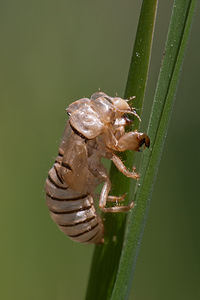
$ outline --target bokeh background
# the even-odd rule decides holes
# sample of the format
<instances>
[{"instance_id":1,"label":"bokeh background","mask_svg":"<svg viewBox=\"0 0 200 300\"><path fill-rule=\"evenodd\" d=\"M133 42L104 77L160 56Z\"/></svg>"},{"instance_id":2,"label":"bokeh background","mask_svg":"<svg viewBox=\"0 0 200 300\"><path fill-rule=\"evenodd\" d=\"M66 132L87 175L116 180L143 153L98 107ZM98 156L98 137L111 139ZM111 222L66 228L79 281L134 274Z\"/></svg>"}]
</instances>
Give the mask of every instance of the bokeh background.
<instances>
[{"instance_id":1,"label":"bokeh background","mask_svg":"<svg viewBox=\"0 0 200 300\"><path fill-rule=\"evenodd\" d=\"M99 88L113 96L115 92L123 96L140 9L142 1L120 0L101 1L93 0L78 1L62 0L0 0L0 150L1 164L0 193L1 197L0 222L0 234L1 238L0 253L1 260L0 265L0 291L1 299L46 299L50 300L77 299L84 299L93 251L93 246L86 246L72 242L60 232L50 218L44 199L44 184L47 173L55 158L66 119L65 109L69 103L84 96L88 97ZM130 297L130 299L146 300L185 299L195 300L200 298L200 257L199 222L200 200L199 193L200 141L200 94L199 90L200 76L200 10L198 6L192 30L169 130L158 174ZM173 1L160 0L159 6L148 86L146 96L146 110L142 125L145 130L161 61Z\"/></svg>"}]
</instances>

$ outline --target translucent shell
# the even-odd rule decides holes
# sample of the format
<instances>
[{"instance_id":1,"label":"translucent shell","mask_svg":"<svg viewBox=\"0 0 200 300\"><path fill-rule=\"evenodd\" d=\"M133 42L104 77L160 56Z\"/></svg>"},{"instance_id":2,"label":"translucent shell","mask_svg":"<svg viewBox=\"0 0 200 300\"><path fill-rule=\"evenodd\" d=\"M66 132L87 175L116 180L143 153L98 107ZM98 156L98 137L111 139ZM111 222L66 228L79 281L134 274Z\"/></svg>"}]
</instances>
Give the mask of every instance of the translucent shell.
<instances>
[{"instance_id":1,"label":"translucent shell","mask_svg":"<svg viewBox=\"0 0 200 300\"><path fill-rule=\"evenodd\" d=\"M118 203L123 202L125 195L121 196L110 196L111 183L109 177L105 168L101 162L101 158L111 159L118 169L122 173L127 177L135 179L139 179L139 174L135 172L135 168L131 171L127 170L123 163L115 153L130 150L139 151L139 148L144 144L149 148L150 141L149 137L144 133L140 133L136 131L125 133L125 127L134 121L128 119L127 114L137 115L128 104L126 100L118 97L111 97L102 92L96 92L91 97L91 99L83 98L70 104L67 110L69 116L69 120L66 125L59 148L58 155L53 166L49 172L45 185L46 195L46 202L53 220L58 225L62 232L68 235L72 240L83 243L104 243L104 228L102 220L98 214L94 204L95 192L96 187L101 183L104 183L98 200L99 207L104 213L109 212L114 213L127 211L133 207L133 201L127 206ZM108 201L113 203L113 206L105 207Z\"/></svg>"}]
</instances>

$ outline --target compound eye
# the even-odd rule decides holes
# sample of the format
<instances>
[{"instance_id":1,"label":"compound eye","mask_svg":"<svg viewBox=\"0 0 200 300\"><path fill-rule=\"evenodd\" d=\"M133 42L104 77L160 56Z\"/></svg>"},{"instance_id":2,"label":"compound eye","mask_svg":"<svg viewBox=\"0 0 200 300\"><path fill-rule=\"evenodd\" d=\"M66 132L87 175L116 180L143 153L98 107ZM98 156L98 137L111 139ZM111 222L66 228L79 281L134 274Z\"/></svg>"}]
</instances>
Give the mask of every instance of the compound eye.
<instances>
[{"instance_id":1,"label":"compound eye","mask_svg":"<svg viewBox=\"0 0 200 300\"><path fill-rule=\"evenodd\" d=\"M131 109L127 102L124 100L120 98L114 98L113 101L114 106L118 109L122 111L128 111L130 110L131 112Z\"/></svg>"}]
</instances>

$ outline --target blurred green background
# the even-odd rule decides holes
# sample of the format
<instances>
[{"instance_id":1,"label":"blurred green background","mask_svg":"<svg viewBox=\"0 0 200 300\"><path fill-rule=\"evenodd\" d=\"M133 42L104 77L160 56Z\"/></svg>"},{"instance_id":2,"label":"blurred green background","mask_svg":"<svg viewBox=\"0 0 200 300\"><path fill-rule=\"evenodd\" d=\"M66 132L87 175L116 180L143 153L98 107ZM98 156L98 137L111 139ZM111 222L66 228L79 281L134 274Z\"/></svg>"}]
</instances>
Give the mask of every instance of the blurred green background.
<instances>
[{"instance_id":1,"label":"blurred green background","mask_svg":"<svg viewBox=\"0 0 200 300\"><path fill-rule=\"evenodd\" d=\"M1 299L46 299L51 300L84 299L93 251L93 246L86 246L72 242L60 232L50 218L44 199L44 183L49 169L53 163L66 120L65 109L69 103L84 96L88 97L99 88L113 96L115 92L123 96L141 4L140 0L106 1L34 0L0 0L0 104L0 120L1 190L0 231L1 237L0 262L1 286L0 291ZM200 299L200 263L199 216L200 206L199 187L200 109L199 87L200 77L200 11L198 7L192 30L171 122L155 187L148 219L139 256L130 299L146 300L175 299ZM160 0L159 6L148 87L146 97L146 108L141 129L145 130L161 61L173 1Z\"/></svg>"}]
</instances>

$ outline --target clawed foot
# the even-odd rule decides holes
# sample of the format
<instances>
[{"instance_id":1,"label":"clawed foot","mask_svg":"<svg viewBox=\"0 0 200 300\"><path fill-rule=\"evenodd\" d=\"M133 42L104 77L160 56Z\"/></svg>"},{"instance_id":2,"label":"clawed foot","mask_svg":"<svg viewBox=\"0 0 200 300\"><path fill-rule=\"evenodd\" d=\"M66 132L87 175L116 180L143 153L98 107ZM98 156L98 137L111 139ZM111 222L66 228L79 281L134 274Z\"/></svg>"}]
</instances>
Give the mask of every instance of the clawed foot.
<instances>
[{"instance_id":1,"label":"clawed foot","mask_svg":"<svg viewBox=\"0 0 200 300\"><path fill-rule=\"evenodd\" d=\"M130 210L134 205L134 204L133 200L128 206L122 206L124 205L119 206L109 207L100 207L100 208L104 213L108 213L110 212L112 213L117 212L115 213L120 212L126 212Z\"/></svg>"},{"instance_id":2,"label":"clawed foot","mask_svg":"<svg viewBox=\"0 0 200 300\"><path fill-rule=\"evenodd\" d=\"M141 177L140 176L136 171L135 173L136 168L134 165L132 169L132 175L133 173L132 178L137 180Z\"/></svg>"},{"instance_id":3,"label":"clawed foot","mask_svg":"<svg viewBox=\"0 0 200 300\"><path fill-rule=\"evenodd\" d=\"M107 197L107 201L112 202L116 202L116 203L124 201L126 194L125 192L122 196L117 196L119 197L115 196L109 196Z\"/></svg>"},{"instance_id":4,"label":"clawed foot","mask_svg":"<svg viewBox=\"0 0 200 300\"><path fill-rule=\"evenodd\" d=\"M144 144L145 144L145 146L149 148L150 144L150 138L146 135L148 134L143 133L139 133L138 137L139 141L138 150L139 152L139 148Z\"/></svg>"}]
</instances>

